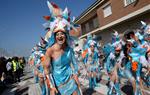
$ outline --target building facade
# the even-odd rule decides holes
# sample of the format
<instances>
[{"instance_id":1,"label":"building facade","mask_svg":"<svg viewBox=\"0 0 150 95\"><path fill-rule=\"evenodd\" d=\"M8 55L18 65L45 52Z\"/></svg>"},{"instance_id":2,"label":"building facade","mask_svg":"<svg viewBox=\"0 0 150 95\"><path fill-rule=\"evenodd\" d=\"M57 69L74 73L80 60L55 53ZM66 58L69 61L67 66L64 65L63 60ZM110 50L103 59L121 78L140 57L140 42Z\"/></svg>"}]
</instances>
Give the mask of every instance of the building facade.
<instances>
[{"instance_id":1,"label":"building facade","mask_svg":"<svg viewBox=\"0 0 150 95\"><path fill-rule=\"evenodd\" d=\"M147 22L145 23L150 23L150 0L98 0L95 2L80 15L74 22L81 25L82 33L82 34L79 38L81 39L85 37L89 34L95 34L98 38L100 40L104 43L110 42L111 40L111 35L113 31L113 30L117 30L119 33L123 35L124 32L128 29L136 29L141 27L141 23L140 22L141 20Z\"/></svg>"}]
</instances>

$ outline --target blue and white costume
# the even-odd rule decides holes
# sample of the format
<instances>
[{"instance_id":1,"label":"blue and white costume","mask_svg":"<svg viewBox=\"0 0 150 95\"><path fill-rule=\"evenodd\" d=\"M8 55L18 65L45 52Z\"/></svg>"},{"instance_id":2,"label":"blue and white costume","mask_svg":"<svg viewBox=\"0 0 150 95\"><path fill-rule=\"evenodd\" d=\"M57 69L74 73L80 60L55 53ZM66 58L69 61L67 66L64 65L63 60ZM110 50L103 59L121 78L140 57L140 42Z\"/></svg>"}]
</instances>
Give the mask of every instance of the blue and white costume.
<instances>
[{"instance_id":1,"label":"blue and white costume","mask_svg":"<svg viewBox=\"0 0 150 95\"><path fill-rule=\"evenodd\" d=\"M99 63L98 56L98 52L96 50L96 42L95 41L90 39L91 40L88 40L87 44L88 42L88 51L84 59L84 62L86 66L86 68L88 72L89 83L89 87L92 88L96 86L97 85L96 80L96 75L97 77L96 73L98 73L98 64L99 66L98 61ZM93 46L94 47L94 51L92 51L90 47Z\"/></svg>"},{"instance_id":2,"label":"blue and white costume","mask_svg":"<svg viewBox=\"0 0 150 95\"><path fill-rule=\"evenodd\" d=\"M122 76L121 66L122 60L124 57L124 53L122 51L122 41L121 41L117 32L116 32L113 34L112 43L111 45L107 45L107 47L105 51L105 52L109 54L106 60L105 67L108 74L110 78L110 84L109 89L107 94L109 95L113 94L113 89L114 87L117 95L121 95L120 87L119 82L119 77ZM106 51L106 50L110 51L110 53ZM112 77L115 77L113 80Z\"/></svg>"},{"instance_id":3,"label":"blue and white costume","mask_svg":"<svg viewBox=\"0 0 150 95\"><path fill-rule=\"evenodd\" d=\"M64 54L60 55L60 57L55 60L53 60L51 64L52 66L52 74L55 86L56 86L59 91L60 94L63 95L70 95L75 91L78 89L77 85L75 81L72 77L73 74L77 74L78 69L75 57L74 58L73 50L69 47L68 46L65 50ZM70 68L73 67L70 65L73 65L74 68Z\"/></svg>"},{"instance_id":4,"label":"blue and white costume","mask_svg":"<svg viewBox=\"0 0 150 95\"><path fill-rule=\"evenodd\" d=\"M63 54L61 54L58 58L54 60L52 59L50 63L51 67L52 68L49 68L50 73L48 78L47 77L47 74L46 77L47 79L49 79L50 83L50 88L55 87L58 91L57 95L70 95L77 91L78 95L82 94L79 91L79 86L77 82L73 77L73 75L77 75L78 71L78 65L75 58L73 49L72 48L73 42L75 38L74 38L72 34L74 34L78 33L77 27L79 26L75 25L71 20L70 22L70 16L67 8L63 11L55 4L47 1L48 6L50 11L50 17L51 18L47 19L47 23L43 25L46 25L50 30L45 37L45 40L48 41L48 48L51 48L56 42L55 35L58 31L63 30L64 33L66 37L67 46L66 47L64 50ZM75 33L72 33L73 32Z\"/></svg>"}]
</instances>

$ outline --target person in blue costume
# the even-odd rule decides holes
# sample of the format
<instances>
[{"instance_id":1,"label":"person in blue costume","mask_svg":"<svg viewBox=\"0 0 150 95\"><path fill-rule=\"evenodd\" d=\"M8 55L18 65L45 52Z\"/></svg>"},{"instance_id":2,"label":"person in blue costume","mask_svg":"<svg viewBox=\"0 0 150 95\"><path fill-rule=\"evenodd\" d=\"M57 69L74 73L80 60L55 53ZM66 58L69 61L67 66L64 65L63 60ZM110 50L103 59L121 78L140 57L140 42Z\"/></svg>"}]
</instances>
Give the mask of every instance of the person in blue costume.
<instances>
[{"instance_id":1,"label":"person in blue costume","mask_svg":"<svg viewBox=\"0 0 150 95\"><path fill-rule=\"evenodd\" d=\"M31 58L32 66L36 67L33 69L33 71L35 83L38 83L39 80L37 68L36 65L38 60L37 56L38 58L37 54L38 48L36 45L33 49L32 53L31 57L32 56Z\"/></svg>"},{"instance_id":2,"label":"person in blue costume","mask_svg":"<svg viewBox=\"0 0 150 95\"><path fill-rule=\"evenodd\" d=\"M88 45L89 49L88 47L88 52L85 57L84 62L86 66L89 80L89 88L93 88L97 85L96 80L97 75L98 71L98 61L99 63L98 58L98 52L95 51L96 46L96 42L94 40L90 40L88 41Z\"/></svg>"},{"instance_id":3,"label":"person in blue costume","mask_svg":"<svg viewBox=\"0 0 150 95\"><path fill-rule=\"evenodd\" d=\"M36 67L37 67L38 74L40 87L41 87L42 94L40 95L46 95L46 87L45 83L44 79L45 81L44 69L43 65L45 65L43 63L44 59L44 55L46 51L47 43L41 36L41 40L38 45L37 45L39 49L38 48L37 55L38 59Z\"/></svg>"},{"instance_id":4,"label":"person in blue costume","mask_svg":"<svg viewBox=\"0 0 150 95\"><path fill-rule=\"evenodd\" d=\"M122 42L119 38L119 34L116 32L115 31L113 38L115 39L116 36L116 40L112 40L112 42L111 47L113 51L111 51L111 52L107 58L106 63L106 70L110 79L110 83L108 84L110 84L109 89L107 94L110 95L114 94L113 93L113 88L115 88L116 94L117 95L121 95L121 92L119 83L119 79L122 74L121 74L122 72L121 67L122 59L124 58L124 54L122 50Z\"/></svg>"},{"instance_id":5,"label":"person in blue costume","mask_svg":"<svg viewBox=\"0 0 150 95\"><path fill-rule=\"evenodd\" d=\"M77 63L75 61L74 54L73 50L67 45L66 40L66 34L62 31L60 31L60 30L55 33L55 37L56 41L54 45L53 46L48 48L46 52L46 58L49 62L47 64L48 66L45 66L48 67L50 65L51 65L51 68L53 82L51 82L51 85L54 85L51 87L51 91L56 91L51 93L55 93L63 95L72 95L70 94L77 95L78 93L78 83L77 70L78 72ZM46 73L48 70L49 68L46 68ZM73 69L72 67L73 65Z\"/></svg>"},{"instance_id":6,"label":"person in blue costume","mask_svg":"<svg viewBox=\"0 0 150 95\"><path fill-rule=\"evenodd\" d=\"M74 27L72 23L69 20L68 10L66 8L63 13L56 4L48 2L47 3L50 10L51 16L50 23L49 28L50 26L51 35L48 40L49 41L48 46L48 47L45 54L44 69L45 74L46 78L47 85L50 90L50 95L78 95L82 94L81 92L80 85L77 74L78 74L78 66L75 59L74 52L71 46L71 42L70 41L72 40L70 34L73 31L78 32L78 29Z\"/></svg>"},{"instance_id":7,"label":"person in blue costume","mask_svg":"<svg viewBox=\"0 0 150 95\"><path fill-rule=\"evenodd\" d=\"M41 63L42 59L41 61L43 55L44 56L43 52L42 54L43 51L37 44L35 48L34 46L34 50L33 48L32 53L29 59L29 64L32 65L33 69L35 83L39 83L41 88L42 94L40 95L46 95L46 86L44 82L44 71L43 64L41 64L42 62Z\"/></svg>"},{"instance_id":8,"label":"person in blue costume","mask_svg":"<svg viewBox=\"0 0 150 95\"><path fill-rule=\"evenodd\" d=\"M132 79L134 83L133 87L134 93L136 95L142 94L142 95L145 93L140 89L143 89L142 76L142 67L147 66L148 66L148 62L147 62L145 57L147 49L149 48L145 46L147 45L143 43L145 43L142 36L139 32L134 33L132 30L131 32L129 32L130 39L127 41L129 41L131 45L129 49L128 55L130 56L129 60L131 67L130 71L132 76L133 76Z\"/></svg>"},{"instance_id":9,"label":"person in blue costume","mask_svg":"<svg viewBox=\"0 0 150 95\"><path fill-rule=\"evenodd\" d=\"M134 33L134 31L133 30L129 30L129 34L128 32L126 39L127 37L126 44L124 52L125 50L124 54L125 52L125 60L124 73L124 77L128 79L131 83L133 87L133 92L135 95L139 95L139 91L143 87L141 79L141 75L142 65L143 67L146 63L145 62L144 54L145 56L146 49L144 48L142 48L142 42L144 42L139 39L142 39L141 34L140 36L139 32ZM140 92L141 94L142 92L142 91ZM141 60L142 58L142 62Z\"/></svg>"},{"instance_id":10,"label":"person in blue costume","mask_svg":"<svg viewBox=\"0 0 150 95\"><path fill-rule=\"evenodd\" d=\"M36 53L37 58L37 62L34 69L38 72L37 73L38 81L37 81L40 85L42 93L41 95L46 95L46 87L44 81L44 70L42 62L43 59L41 58L45 55L40 51L37 51L37 55Z\"/></svg>"},{"instance_id":11,"label":"person in blue costume","mask_svg":"<svg viewBox=\"0 0 150 95\"><path fill-rule=\"evenodd\" d=\"M122 66L123 64L123 75L124 73L123 78L127 78L128 80L128 82L129 80L132 85L133 89L133 95L136 89L136 83L134 78L132 74L131 67L132 67L131 64L131 60L130 62L131 58L129 55L130 50L132 46L132 44L130 42L126 41L126 43L124 47L124 55L125 55L123 59ZM126 40L127 40L127 39L126 38Z\"/></svg>"},{"instance_id":12,"label":"person in blue costume","mask_svg":"<svg viewBox=\"0 0 150 95\"><path fill-rule=\"evenodd\" d=\"M46 87L44 79L45 79L44 70L42 62L43 61L43 57L46 51L47 44L47 40L46 42L41 36L41 41L37 44L36 45L32 50L31 57L30 55L29 62L31 66L32 64L33 69L35 82L40 84L41 90L42 91L41 95L46 95Z\"/></svg>"},{"instance_id":13,"label":"person in blue costume","mask_svg":"<svg viewBox=\"0 0 150 95\"><path fill-rule=\"evenodd\" d=\"M110 53L110 54L107 59L106 65L106 69L109 77L110 79L110 85L108 93L108 95L111 95L112 93L113 88L115 88L115 89L117 95L121 95L120 87L119 83L119 79L120 75L119 74L121 73L120 69L120 65L124 55L123 54L121 50L121 47L115 47L115 51Z\"/></svg>"},{"instance_id":14,"label":"person in blue costume","mask_svg":"<svg viewBox=\"0 0 150 95\"><path fill-rule=\"evenodd\" d=\"M81 73L82 68L83 70L83 65L81 61L82 61L81 52L82 50L79 45L77 41L74 46L75 57L77 61L78 65L78 69L79 71L78 72L80 76Z\"/></svg>"},{"instance_id":15,"label":"person in blue costume","mask_svg":"<svg viewBox=\"0 0 150 95\"><path fill-rule=\"evenodd\" d=\"M132 66L134 62L137 62L137 69L135 70L132 69L133 74L136 74L134 75L136 82L136 93L135 91L136 94L141 93L145 93L141 91L140 93L139 90L142 89L143 89L142 76L142 67L144 67L144 65L142 64L144 62L144 58L143 60L145 53L146 55L146 48L137 47L135 48L132 47L131 52L129 55L133 58L131 58L132 60L131 59L132 63ZM143 62L141 60L142 57Z\"/></svg>"},{"instance_id":16,"label":"person in blue costume","mask_svg":"<svg viewBox=\"0 0 150 95\"><path fill-rule=\"evenodd\" d=\"M150 67L146 68L148 69L145 75L144 74L144 79L147 81L146 84L149 88L150 84ZM147 50L146 56L146 60L147 60L150 66L150 49L148 52Z\"/></svg>"}]
</instances>

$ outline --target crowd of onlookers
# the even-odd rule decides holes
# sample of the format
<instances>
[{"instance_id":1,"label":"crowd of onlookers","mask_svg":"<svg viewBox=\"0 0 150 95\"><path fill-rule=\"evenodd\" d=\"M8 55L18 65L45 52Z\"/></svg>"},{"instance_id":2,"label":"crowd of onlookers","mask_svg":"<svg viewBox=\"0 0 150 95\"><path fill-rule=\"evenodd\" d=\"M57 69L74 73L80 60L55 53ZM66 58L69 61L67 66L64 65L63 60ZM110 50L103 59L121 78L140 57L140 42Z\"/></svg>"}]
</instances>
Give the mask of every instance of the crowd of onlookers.
<instances>
[{"instance_id":1,"label":"crowd of onlookers","mask_svg":"<svg viewBox=\"0 0 150 95\"><path fill-rule=\"evenodd\" d=\"M23 70L26 62L25 63L25 58L23 57L17 57L15 56L11 58L1 57L0 58L0 88L3 88L1 89L0 90L0 94L1 92L6 86L6 84L11 84L16 82L20 82L20 78L23 74Z\"/></svg>"}]
</instances>

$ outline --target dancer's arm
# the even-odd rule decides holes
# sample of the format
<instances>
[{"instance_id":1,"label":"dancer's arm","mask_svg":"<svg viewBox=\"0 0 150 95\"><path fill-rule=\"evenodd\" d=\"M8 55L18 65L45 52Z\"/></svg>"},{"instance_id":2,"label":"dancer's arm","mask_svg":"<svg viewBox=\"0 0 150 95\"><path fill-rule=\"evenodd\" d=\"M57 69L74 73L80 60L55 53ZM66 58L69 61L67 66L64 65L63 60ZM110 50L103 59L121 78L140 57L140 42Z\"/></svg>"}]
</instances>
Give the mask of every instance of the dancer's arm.
<instances>
[{"instance_id":1,"label":"dancer's arm","mask_svg":"<svg viewBox=\"0 0 150 95\"><path fill-rule=\"evenodd\" d=\"M48 48L46 52L44 58L45 56L45 60L43 64L44 64L44 72L46 77L46 81L48 88L50 88L52 92L57 93L58 92L56 88L55 89L54 81L51 75L51 68L50 70L51 66L51 62L50 64L51 60L52 51L51 48Z\"/></svg>"}]
</instances>

